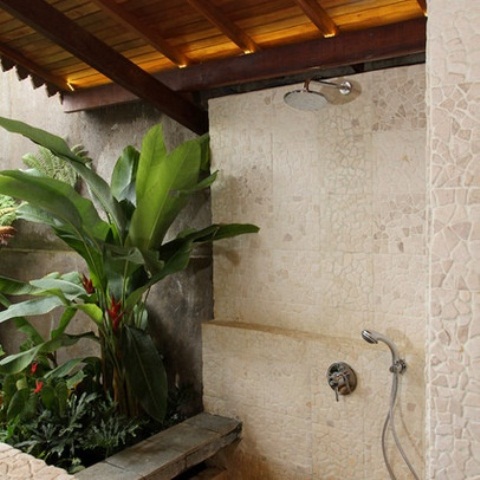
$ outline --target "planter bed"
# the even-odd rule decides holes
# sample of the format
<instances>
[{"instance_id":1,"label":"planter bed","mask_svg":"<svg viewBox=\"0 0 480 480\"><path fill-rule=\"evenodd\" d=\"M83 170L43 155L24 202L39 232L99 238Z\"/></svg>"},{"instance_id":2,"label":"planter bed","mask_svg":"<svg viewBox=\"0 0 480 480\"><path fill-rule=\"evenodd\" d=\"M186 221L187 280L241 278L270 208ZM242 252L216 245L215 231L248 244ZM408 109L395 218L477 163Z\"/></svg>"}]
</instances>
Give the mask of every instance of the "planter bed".
<instances>
[{"instance_id":1,"label":"planter bed","mask_svg":"<svg viewBox=\"0 0 480 480\"><path fill-rule=\"evenodd\" d=\"M221 449L239 439L242 427L240 422L229 418L202 413L161 432L94 465L76 474L75 479L80 480L169 480L210 458Z\"/></svg>"},{"instance_id":2,"label":"planter bed","mask_svg":"<svg viewBox=\"0 0 480 480\"><path fill-rule=\"evenodd\" d=\"M170 480L207 460L220 450L240 438L242 424L236 420L219 416L201 413L128 448L72 476L57 467L47 465L43 462L6 444L0 443L0 478L26 480ZM193 478L216 480L227 478L217 469L209 469Z\"/></svg>"}]
</instances>

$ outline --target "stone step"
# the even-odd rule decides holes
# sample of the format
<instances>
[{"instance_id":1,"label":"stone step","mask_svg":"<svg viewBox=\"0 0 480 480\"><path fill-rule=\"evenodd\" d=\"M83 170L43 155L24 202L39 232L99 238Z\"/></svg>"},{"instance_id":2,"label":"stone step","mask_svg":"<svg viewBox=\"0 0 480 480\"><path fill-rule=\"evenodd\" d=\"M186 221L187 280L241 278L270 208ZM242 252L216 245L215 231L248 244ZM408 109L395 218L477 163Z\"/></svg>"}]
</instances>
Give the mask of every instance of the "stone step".
<instances>
[{"instance_id":1,"label":"stone step","mask_svg":"<svg viewBox=\"0 0 480 480\"><path fill-rule=\"evenodd\" d=\"M242 425L239 421L229 418L201 413L179 424L159 433L76 474L75 479L81 480L170 480L176 476L211 457L220 450L232 443L240 437ZM220 471L216 477L197 477L203 480L225 480L224 472Z\"/></svg>"}]
</instances>

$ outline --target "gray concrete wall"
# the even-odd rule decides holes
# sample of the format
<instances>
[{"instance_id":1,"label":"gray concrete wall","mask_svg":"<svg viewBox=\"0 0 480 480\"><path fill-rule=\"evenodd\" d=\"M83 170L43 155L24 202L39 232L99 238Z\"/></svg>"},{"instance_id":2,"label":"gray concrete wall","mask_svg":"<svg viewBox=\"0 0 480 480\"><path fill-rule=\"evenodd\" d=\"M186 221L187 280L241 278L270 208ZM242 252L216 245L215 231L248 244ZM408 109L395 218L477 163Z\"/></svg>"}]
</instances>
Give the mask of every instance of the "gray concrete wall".
<instances>
[{"instance_id":1,"label":"gray concrete wall","mask_svg":"<svg viewBox=\"0 0 480 480\"><path fill-rule=\"evenodd\" d=\"M81 143L86 147L98 173L109 180L112 167L124 147L130 144L140 149L142 137L150 126L162 122L168 147L172 148L187 139L195 137L193 133L142 102L91 111L67 114L63 112L59 96L48 98L44 88L34 90L29 80L19 81L14 70L0 74L0 116L21 120L65 138L70 146ZM187 410L194 412L201 409L201 349L200 322L212 318L211 258L209 250L204 250L194 257L187 271L166 280L154 288L149 298L156 339L163 352L172 382L180 386L192 386L192 397ZM52 271L64 272L84 269L83 263L76 253L70 251L49 232L37 225L17 223L18 233L7 249L0 250L0 273L25 280L35 278ZM0 169L23 168L22 154L38 150L35 145L19 136L0 130ZM209 196L204 193L197 196L174 225L172 232L189 226L200 227L210 223ZM0 343L12 352L21 342L12 325L0 324ZM36 321L40 329L46 334L56 319L48 317ZM73 328L77 331L83 331L91 325L80 320ZM92 346L84 344L80 348L90 350Z\"/></svg>"}]
</instances>

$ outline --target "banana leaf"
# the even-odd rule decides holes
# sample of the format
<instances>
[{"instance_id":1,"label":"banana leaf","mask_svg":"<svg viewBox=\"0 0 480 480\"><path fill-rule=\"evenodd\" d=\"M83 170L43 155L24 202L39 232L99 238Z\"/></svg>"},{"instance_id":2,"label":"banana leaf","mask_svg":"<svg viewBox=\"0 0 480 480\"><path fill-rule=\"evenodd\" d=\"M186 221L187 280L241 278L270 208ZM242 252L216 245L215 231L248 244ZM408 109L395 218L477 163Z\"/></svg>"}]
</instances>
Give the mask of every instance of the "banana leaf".
<instances>
[{"instance_id":1,"label":"banana leaf","mask_svg":"<svg viewBox=\"0 0 480 480\"><path fill-rule=\"evenodd\" d=\"M218 240L234 237L242 234L255 233L260 230L257 226L250 224L215 224L200 230L191 230L182 233L175 239L166 243L159 249L158 256L153 252L142 252L148 254L157 259L156 268L150 270L151 276L145 283L130 294L124 303L128 309L134 306L151 287L163 279L186 268L194 248L203 243L209 243ZM146 264L151 267L155 265L146 258Z\"/></svg>"},{"instance_id":2,"label":"banana leaf","mask_svg":"<svg viewBox=\"0 0 480 480\"><path fill-rule=\"evenodd\" d=\"M199 174L204 153L202 143L207 142L205 137L185 142L172 152L167 153L164 145L161 126L157 126L151 129L144 138L137 172L136 191L137 207L132 217L127 242L145 251L158 249L161 245L167 230L188 201L188 196L181 193L187 191L195 187L199 182Z\"/></svg>"},{"instance_id":3,"label":"banana leaf","mask_svg":"<svg viewBox=\"0 0 480 480\"><path fill-rule=\"evenodd\" d=\"M165 416L167 405L167 378L162 359L156 348L150 335L146 332L134 327L124 326L122 338L122 347L125 357L129 359L125 364L127 376L132 389L145 412L153 418L161 422Z\"/></svg>"},{"instance_id":4,"label":"banana leaf","mask_svg":"<svg viewBox=\"0 0 480 480\"><path fill-rule=\"evenodd\" d=\"M31 205L30 209L23 206L16 211L20 219L23 212L32 213L32 208L43 210L63 224L63 228L67 227L70 232L77 235L81 238L89 236L93 238L104 239L109 231L110 227L107 223L101 220L92 202L78 194L75 190L66 183L46 177L37 176L20 171L2 171L0 175L0 192L27 202Z\"/></svg>"},{"instance_id":5,"label":"banana leaf","mask_svg":"<svg viewBox=\"0 0 480 480\"><path fill-rule=\"evenodd\" d=\"M113 221L116 229L116 236L121 238L125 229L126 222L122 210L111 193L110 187L106 181L87 166L85 159L77 155L71 150L63 139L57 136L19 121L0 117L0 126L13 133L21 134L35 143L50 150L59 157L67 161L88 184L95 197L100 203L105 211Z\"/></svg>"},{"instance_id":6,"label":"banana leaf","mask_svg":"<svg viewBox=\"0 0 480 480\"><path fill-rule=\"evenodd\" d=\"M113 170L110 183L113 196L120 202L124 200L129 201L132 205L136 205L136 198L135 185L140 153L133 146L128 146L123 150L122 154L117 161Z\"/></svg>"},{"instance_id":7,"label":"banana leaf","mask_svg":"<svg viewBox=\"0 0 480 480\"><path fill-rule=\"evenodd\" d=\"M75 344L82 339L89 339L98 341L98 339L93 332L87 332L79 335L72 335L62 334L54 338L27 350L8 356L0 360L0 373L5 374L11 374L21 372L31 364L39 354L51 353L57 351L59 348L71 346Z\"/></svg>"},{"instance_id":8,"label":"banana leaf","mask_svg":"<svg viewBox=\"0 0 480 480\"><path fill-rule=\"evenodd\" d=\"M47 296L49 297L44 297L32 299L10 305L6 310L0 312L0 323L13 318L18 317L42 315L48 313L61 306L64 306L64 302L61 298L54 296Z\"/></svg>"}]
</instances>

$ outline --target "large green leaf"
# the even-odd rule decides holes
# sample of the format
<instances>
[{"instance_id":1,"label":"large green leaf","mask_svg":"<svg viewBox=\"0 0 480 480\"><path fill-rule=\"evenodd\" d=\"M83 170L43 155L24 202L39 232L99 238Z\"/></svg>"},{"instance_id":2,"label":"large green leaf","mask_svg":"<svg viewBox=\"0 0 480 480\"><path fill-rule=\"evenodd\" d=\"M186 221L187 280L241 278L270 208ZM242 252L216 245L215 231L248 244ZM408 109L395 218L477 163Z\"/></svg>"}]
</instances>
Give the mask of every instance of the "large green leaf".
<instances>
[{"instance_id":1,"label":"large green leaf","mask_svg":"<svg viewBox=\"0 0 480 480\"><path fill-rule=\"evenodd\" d=\"M126 373L134 394L147 414L153 418L161 422L164 418L166 413L168 389L167 384L167 378L162 359L156 348L150 335L143 331L134 327L124 326L122 335L124 356L129 359L125 363Z\"/></svg>"},{"instance_id":2,"label":"large green leaf","mask_svg":"<svg viewBox=\"0 0 480 480\"><path fill-rule=\"evenodd\" d=\"M40 279L30 281L31 284L39 289L39 294L44 294L49 292L53 295L57 296L69 301L72 301L85 295L85 289L77 283L61 278L53 278L49 276Z\"/></svg>"},{"instance_id":3,"label":"large green leaf","mask_svg":"<svg viewBox=\"0 0 480 480\"><path fill-rule=\"evenodd\" d=\"M76 309L81 311L88 315L98 326L102 326L103 316L103 311L101 308L94 304L78 304L77 306L76 304Z\"/></svg>"},{"instance_id":4,"label":"large green leaf","mask_svg":"<svg viewBox=\"0 0 480 480\"><path fill-rule=\"evenodd\" d=\"M31 126L23 122L11 119L0 117L0 126L13 133L17 133L22 135L39 145L45 147L51 151L56 155L60 156L67 157L73 162L81 164L85 164L85 159L76 155L68 146L66 142L61 138L43 130Z\"/></svg>"},{"instance_id":5,"label":"large green leaf","mask_svg":"<svg viewBox=\"0 0 480 480\"><path fill-rule=\"evenodd\" d=\"M58 220L72 227L77 230L82 228L82 220L80 214L68 195L68 185L58 181L45 177L40 177L32 175L19 171L3 171L0 175L0 193L2 193L28 202L35 206L44 210L55 216ZM19 208L19 216L21 212Z\"/></svg>"},{"instance_id":6,"label":"large green leaf","mask_svg":"<svg viewBox=\"0 0 480 480\"><path fill-rule=\"evenodd\" d=\"M65 309L60 318L57 328L52 330L51 334L51 338L54 339L65 332L66 329L69 325L71 321L74 317L76 313L76 309L71 307Z\"/></svg>"},{"instance_id":7,"label":"large green leaf","mask_svg":"<svg viewBox=\"0 0 480 480\"><path fill-rule=\"evenodd\" d=\"M27 220L33 220L37 214L38 220L51 225L54 221L48 217L41 218L38 212L39 209L54 217L56 221L60 223L59 227L67 230L72 234L78 236L81 241L88 236L93 238L104 239L110 229L109 225L100 218L92 202L78 194L72 187L63 182L42 176L38 176L19 171L2 171L0 175L0 192L25 201L31 205L22 205L16 213L20 219L25 211Z\"/></svg>"},{"instance_id":8,"label":"large green leaf","mask_svg":"<svg viewBox=\"0 0 480 480\"><path fill-rule=\"evenodd\" d=\"M47 372L44 376L45 379L52 378L63 378L74 373L79 365L87 363L94 364L94 363L99 364L101 360L97 357L93 357L89 356L85 357L76 358L68 360L57 367Z\"/></svg>"},{"instance_id":9,"label":"large green leaf","mask_svg":"<svg viewBox=\"0 0 480 480\"><path fill-rule=\"evenodd\" d=\"M0 292L7 295L26 295L35 293L38 289L29 283L3 276L0 275Z\"/></svg>"},{"instance_id":10,"label":"large green leaf","mask_svg":"<svg viewBox=\"0 0 480 480\"><path fill-rule=\"evenodd\" d=\"M188 264L191 253L196 246L204 243L208 243L245 234L256 233L260 230L257 226L250 224L214 224L200 230L190 230L179 234L176 239L166 243L160 248L160 259L165 262L165 269L168 270L168 274L175 273L184 269Z\"/></svg>"},{"instance_id":11,"label":"large green leaf","mask_svg":"<svg viewBox=\"0 0 480 480\"><path fill-rule=\"evenodd\" d=\"M61 298L54 296L47 296L49 297L44 297L32 299L10 305L6 310L0 312L0 323L13 318L27 316L42 315L51 312L56 308L64 305L64 304Z\"/></svg>"},{"instance_id":12,"label":"large green leaf","mask_svg":"<svg viewBox=\"0 0 480 480\"><path fill-rule=\"evenodd\" d=\"M123 150L122 154L117 161L113 170L111 180L111 190L114 197L119 201L127 200L134 205L136 204L135 182L140 154L134 147L128 146Z\"/></svg>"},{"instance_id":13,"label":"large green leaf","mask_svg":"<svg viewBox=\"0 0 480 480\"><path fill-rule=\"evenodd\" d=\"M143 250L154 250L159 248L168 229L189 198L181 192L191 190L198 184L201 165L204 153L202 143L206 141L204 137L186 142L173 151L167 154L164 145L161 127L157 126L151 129L144 138L138 167L136 187L137 207L132 217L130 227L128 239L129 244L134 245Z\"/></svg>"},{"instance_id":14,"label":"large green leaf","mask_svg":"<svg viewBox=\"0 0 480 480\"><path fill-rule=\"evenodd\" d=\"M78 335L72 335L62 334L53 339L47 341L32 348L6 357L0 360L0 373L5 374L11 374L21 372L33 362L39 354L43 353L43 354L57 351L59 348L64 347L72 346L82 339L90 339L98 341L98 338L91 332Z\"/></svg>"},{"instance_id":15,"label":"large green leaf","mask_svg":"<svg viewBox=\"0 0 480 480\"><path fill-rule=\"evenodd\" d=\"M149 279L130 294L125 303L127 308L132 308L151 287L168 276L183 270L187 267L193 250L198 245L237 236L242 234L255 233L259 231L259 227L251 224L215 224L200 230L190 230L182 233L175 239L162 245L158 252L144 252L145 256L145 261L151 275ZM148 255L156 259L156 262L149 261Z\"/></svg>"},{"instance_id":16,"label":"large green leaf","mask_svg":"<svg viewBox=\"0 0 480 480\"><path fill-rule=\"evenodd\" d=\"M88 167L85 159L77 155L71 150L63 139L57 136L19 121L0 117L0 126L11 132L20 134L31 140L35 143L48 149L57 156L69 162L81 177L86 181L94 195L115 224L118 236L122 235L125 228L125 220L122 211L117 202L112 195L109 186L105 180Z\"/></svg>"}]
</instances>

